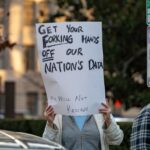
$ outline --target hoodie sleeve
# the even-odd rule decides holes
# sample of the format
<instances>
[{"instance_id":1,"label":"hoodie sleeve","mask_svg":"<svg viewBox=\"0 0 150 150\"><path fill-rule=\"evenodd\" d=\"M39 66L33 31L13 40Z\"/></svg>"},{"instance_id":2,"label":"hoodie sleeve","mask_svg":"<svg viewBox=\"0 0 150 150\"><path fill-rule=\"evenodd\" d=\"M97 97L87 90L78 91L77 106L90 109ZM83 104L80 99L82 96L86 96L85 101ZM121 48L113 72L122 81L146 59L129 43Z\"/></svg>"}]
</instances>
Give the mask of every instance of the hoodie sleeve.
<instances>
[{"instance_id":1,"label":"hoodie sleeve","mask_svg":"<svg viewBox=\"0 0 150 150\"><path fill-rule=\"evenodd\" d=\"M107 129L103 128L106 140L106 142L110 145L120 145L122 141L124 136L123 132L120 128L115 121L113 117L112 116L112 120L110 125Z\"/></svg>"},{"instance_id":2,"label":"hoodie sleeve","mask_svg":"<svg viewBox=\"0 0 150 150\"><path fill-rule=\"evenodd\" d=\"M50 140L61 144L61 127L59 118L61 117L58 118L57 115L54 121L53 127L48 126L48 124L46 124L43 134L43 136L42 137L48 140Z\"/></svg>"}]
</instances>

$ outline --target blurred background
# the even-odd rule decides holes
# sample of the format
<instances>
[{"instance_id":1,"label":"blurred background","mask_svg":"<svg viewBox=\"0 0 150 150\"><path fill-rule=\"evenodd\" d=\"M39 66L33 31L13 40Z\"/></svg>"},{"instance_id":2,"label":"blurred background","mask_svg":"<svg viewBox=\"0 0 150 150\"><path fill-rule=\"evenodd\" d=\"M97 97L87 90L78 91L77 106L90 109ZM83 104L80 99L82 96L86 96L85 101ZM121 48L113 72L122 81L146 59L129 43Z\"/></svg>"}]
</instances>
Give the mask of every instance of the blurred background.
<instances>
[{"instance_id":1,"label":"blurred background","mask_svg":"<svg viewBox=\"0 0 150 150\"><path fill-rule=\"evenodd\" d=\"M0 3L0 118L42 118L44 109L45 107L46 95L42 79L38 62L36 42L35 31L35 23L74 21L102 21L103 33L104 70L106 91L106 95L109 100L114 115L121 117L134 117L138 114L142 107L150 102L150 91L146 84L146 38L146 32L147 28L146 23L146 5L144 0L139 1L133 0L64 0L1 0Z\"/></svg>"}]
</instances>

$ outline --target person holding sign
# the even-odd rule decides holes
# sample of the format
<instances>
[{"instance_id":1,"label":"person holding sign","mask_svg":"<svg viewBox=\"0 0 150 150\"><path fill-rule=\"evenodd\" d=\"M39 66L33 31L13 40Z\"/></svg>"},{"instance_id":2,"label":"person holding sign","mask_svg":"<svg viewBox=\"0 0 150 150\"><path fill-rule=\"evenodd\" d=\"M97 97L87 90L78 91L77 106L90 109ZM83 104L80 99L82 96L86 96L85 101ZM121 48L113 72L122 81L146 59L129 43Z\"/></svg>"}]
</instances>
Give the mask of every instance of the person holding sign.
<instances>
[{"instance_id":1,"label":"person holding sign","mask_svg":"<svg viewBox=\"0 0 150 150\"><path fill-rule=\"evenodd\" d=\"M62 23L40 23L36 24L37 43L40 65L49 105L46 107L44 115L47 120L47 124L43 133L43 137L56 142L60 143L68 149L71 150L107 150L110 144L115 145L119 145L122 141L123 137L123 133L112 117L109 105L105 101L104 75L103 72L104 67L103 62L102 33L102 22L64 22ZM102 103L102 107L100 107L100 103Z\"/></svg>"},{"instance_id":2,"label":"person holding sign","mask_svg":"<svg viewBox=\"0 0 150 150\"><path fill-rule=\"evenodd\" d=\"M100 110L99 108L99 114L90 115L84 116L71 116L61 115L55 114L53 107L47 105L45 110L44 115L47 121L47 123L43 134L43 138L45 138L61 144L69 150L81 150L79 149L86 150L107 150L109 149L109 145L118 145L122 142L123 138L123 132L114 120L113 116L111 114L111 110L108 104L109 103L102 103L102 106Z\"/></svg>"}]
</instances>

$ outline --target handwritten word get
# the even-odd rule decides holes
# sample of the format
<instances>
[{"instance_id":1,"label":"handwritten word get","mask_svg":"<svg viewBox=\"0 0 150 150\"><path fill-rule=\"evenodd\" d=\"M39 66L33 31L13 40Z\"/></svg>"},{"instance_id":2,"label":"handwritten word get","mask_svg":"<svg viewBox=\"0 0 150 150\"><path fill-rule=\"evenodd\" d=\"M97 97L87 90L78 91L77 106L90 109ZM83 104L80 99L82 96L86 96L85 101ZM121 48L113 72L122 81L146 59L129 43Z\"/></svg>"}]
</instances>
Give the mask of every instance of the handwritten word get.
<instances>
[{"instance_id":1,"label":"handwritten word get","mask_svg":"<svg viewBox=\"0 0 150 150\"><path fill-rule=\"evenodd\" d=\"M45 25L41 25L40 27L39 25L38 32L41 34L50 34L54 32L56 33L57 31L57 26L51 26L45 27Z\"/></svg>"}]
</instances>

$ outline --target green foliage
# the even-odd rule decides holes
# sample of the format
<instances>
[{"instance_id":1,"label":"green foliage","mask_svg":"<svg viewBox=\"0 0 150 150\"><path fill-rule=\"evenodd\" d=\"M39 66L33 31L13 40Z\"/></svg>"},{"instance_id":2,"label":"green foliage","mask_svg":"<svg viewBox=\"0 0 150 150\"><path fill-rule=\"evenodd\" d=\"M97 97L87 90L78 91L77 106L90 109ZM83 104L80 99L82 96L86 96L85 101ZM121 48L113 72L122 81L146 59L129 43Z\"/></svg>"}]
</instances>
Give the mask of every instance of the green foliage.
<instances>
[{"instance_id":1,"label":"green foliage","mask_svg":"<svg viewBox=\"0 0 150 150\"><path fill-rule=\"evenodd\" d=\"M111 2L107 0L103 2L100 0L95 2L97 7L95 12L96 20L101 20L103 23L103 34L104 54L105 70L109 71L109 76L105 76L106 82L106 90L109 89L113 94L115 99L121 99L125 104L127 108L134 106L140 105L142 107L149 102L148 94L149 90L146 86L146 77L145 79L146 73L146 29L145 6L145 1L125 0L119 2L115 0L111 1ZM136 72L143 80L143 82L140 82L140 79L135 80L136 76ZM116 75L115 77L113 76L114 72ZM141 101L141 103L138 102Z\"/></svg>"},{"instance_id":2,"label":"green foliage","mask_svg":"<svg viewBox=\"0 0 150 150\"><path fill-rule=\"evenodd\" d=\"M125 123L120 122L118 123L121 129L123 130L124 134L124 138L122 143L120 144L122 145L116 146L110 146L110 150L129 150L130 148L130 136L132 128L130 127L132 127L132 123L130 122L131 123L127 122L123 122Z\"/></svg>"},{"instance_id":3,"label":"green foliage","mask_svg":"<svg viewBox=\"0 0 150 150\"><path fill-rule=\"evenodd\" d=\"M43 130L44 132L45 124L46 124L45 120L20 120L6 119L2 119L4 120L0 120L0 129L10 130L13 131L24 132L32 134L39 136L42 136ZM110 150L128 150L130 145L130 140L129 142L130 138L131 130L132 123L127 123L128 122L124 123L117 123L119 124L121 129L123 130L124 134L124 139L121 145L119 146L109 146L111 147Z\"/></svg>"},{"instance_id":4,"label":"green foliage","mask_svg":"<svg viewBox=\"0 0 150 150\"><path fill-rule=\"evenodd\" d=\"M39 136L42 136L42 134L44 130L45 124L46 124L45 120L20 120L6 119L2 119L4 120L0 120L0 129L15 131L29 133Z\"/></svg>"}]
</instances>

